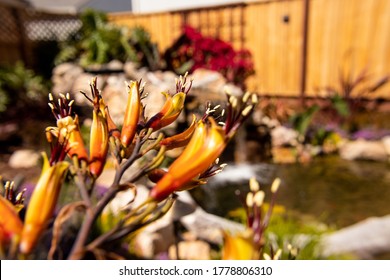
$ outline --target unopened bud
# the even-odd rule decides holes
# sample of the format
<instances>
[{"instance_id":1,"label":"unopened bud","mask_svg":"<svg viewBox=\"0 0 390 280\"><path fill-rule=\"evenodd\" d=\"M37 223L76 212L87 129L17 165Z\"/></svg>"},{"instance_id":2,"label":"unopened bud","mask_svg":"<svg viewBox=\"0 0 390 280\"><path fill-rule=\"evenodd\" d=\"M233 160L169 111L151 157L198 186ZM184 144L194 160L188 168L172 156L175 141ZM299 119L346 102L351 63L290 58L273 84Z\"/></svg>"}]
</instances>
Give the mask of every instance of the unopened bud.
<instances>
[{"instance_id":1,"label":"unopened bud","mask_svg":"<svg viewBox=\"0 0 390 280\"><path fill-rule=\"evenodd\" d=\"M246 204L249 208L253 207L254 203L254 196L252 192L249 192L246 197Z\"/></svg>"},{"instance_id":2,"label":"unopened bud","mask_svg":"<svg viewBox=\"0 0 390 280\"><path fill-rule=\"evenodd\" d=\"M242 115L245 117L248 115L253 108L253 105L251 105L247 106L242 112Z\"/></svg>"},{"instance_id":3,"label":"unopened bud","mask_svg":"<svg viewBox=\"0 0 390 280\"><path fill-rule=\"evenodd\" d=\"M256 94L252 94L251 99L252 99L252 103L257 104L258 102L258 96Z\"/></svg>"},{"instance_id":4,"label":"unopened bud","mask_svg":"<svg viewBox=\"0 0 390 280\"><path fill-rule=\"evenodd\" d=\"M251 93L250 92L246 92L243 97L243 99L242 99L245 104L249 99L249 98L251 95Z\"/></svg>"},{"instance_id":5,"label":"unopened bud","mask_svg":"<svg viewBox=\"0 0 390 280\"><path fill-rule=\"evenodd\" d=\"M271 257L266 253L264 253L263 256L264 260L271 260Z\"/></svg>"},{"instance_id":6,"label":"unopened bud","mask_svg":"<svg viewBox=\"0 0 390 280\"><path fill-rule=\"evenodd\" d=\"M276 260L280 259L282 252L281 248L280 250L279 248L275 254L273 259Z\"/></svg>"},{"instance_id":7,"label":"unopened bud","mask_svg":"<svg viewBox=\"0 0 390 280\"><path fill-rule=\"evenodd\" d=\"M281 182L280 178L276 178L273 182L271 187L271 191L272 193L276 193L277 192L279 187L281 183Z\"/></svg>"},{"instance_id":8,"label":"unopened bud","mask_svg":"<svg viewBox=\"0 0 390 280\"><path fill-rule=\"evenodd\" d=\"M257 181L255 177L251 177L249 182L250 190L255 193L256 191L257 193L260 189L260 186L258 181Z\"/></svg>"},{"instance_id":9,"label":"unopened bud","mask_svg":"<svg viewBox=\"0 0 390 280\"><path fill-rule=\"evenodd\" d=\"M258 191L254 196L254 200L255 204L259 207L263 204L265 195L264 191Z\"/></svg>"}]
</instances>

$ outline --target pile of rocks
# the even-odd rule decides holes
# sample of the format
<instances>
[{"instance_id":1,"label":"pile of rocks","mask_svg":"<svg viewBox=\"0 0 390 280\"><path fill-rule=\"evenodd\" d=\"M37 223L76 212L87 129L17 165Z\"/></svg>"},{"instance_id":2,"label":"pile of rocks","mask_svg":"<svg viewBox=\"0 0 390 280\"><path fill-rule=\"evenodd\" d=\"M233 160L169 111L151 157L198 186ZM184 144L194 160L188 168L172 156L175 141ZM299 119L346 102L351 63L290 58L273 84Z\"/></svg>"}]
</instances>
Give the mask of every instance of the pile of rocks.
<instances>
[{"instance_id":1,"label":"pile of rocks","mask_svg":"<svg viewBox=\"0 0 390 280\"><path fill-rule=\"evenodd\" d=\"M144 68L139 68L132 62L121 63L120 61L111 61L111 62L98 68L92 70L86 71L77 64L69 63L61 64L54 68L52 78L53 86L52 91L54 94L63 93L70 93L78 105L85 105L87 101L80 91L90 93L89 82L93 77L97 77L98 87L102 91L102 95L110 109L110 112L115 122L120 125L123 117L127 98L127 94L125 82L132 80L142 80L145 84L145 91L150 94L145 98L146 109L145 113L147 116L159 111L164 103L164 97L161 92L175 92L175 80L179 77L175 73L168 71L157 71L151 72ZM225 100L225 90L229 90L233 94L242 94L242 91L237 87L228 83L220 73L204 69L198 69L187 78L193 79L191 94L192 99L196 99L196 105L203 104L207 101L220 100Z\"/></svg>"}]
</instances>

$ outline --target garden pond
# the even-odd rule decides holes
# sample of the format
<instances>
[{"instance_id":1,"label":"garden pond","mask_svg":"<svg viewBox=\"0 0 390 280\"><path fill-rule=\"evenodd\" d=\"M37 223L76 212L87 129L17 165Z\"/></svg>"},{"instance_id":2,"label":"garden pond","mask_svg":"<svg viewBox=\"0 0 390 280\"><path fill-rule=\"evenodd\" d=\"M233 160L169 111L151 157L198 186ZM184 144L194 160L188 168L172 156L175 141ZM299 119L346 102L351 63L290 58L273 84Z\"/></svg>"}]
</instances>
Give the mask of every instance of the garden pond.
<instances>
[{"instance_id":1,"label":"garden pond","mask_svg":"<svg viewBox=\"0 0 390 280\"><path fill-rule=\"evenodd\" d=\"M251 165L232 165L217 176L210 180L208 184L193 191L194 199L207 211L222 216L227 216L229 212L241 206L240 200L235 193L239 190L244 193L248 191L248 180L253 174L257 177L263 189L267 192L272 181L276 177L281 178L282 184L277 197L277 204L282 205L288 211L293 211L303 215L313 216L319 221L340 228L350 225L372 216L382 216L390 214L390 164L382 162L360 161L346 161L337 156L326 156L315 158L307 164L281 164L263 163Z\"/></svg>"}]
</instances>

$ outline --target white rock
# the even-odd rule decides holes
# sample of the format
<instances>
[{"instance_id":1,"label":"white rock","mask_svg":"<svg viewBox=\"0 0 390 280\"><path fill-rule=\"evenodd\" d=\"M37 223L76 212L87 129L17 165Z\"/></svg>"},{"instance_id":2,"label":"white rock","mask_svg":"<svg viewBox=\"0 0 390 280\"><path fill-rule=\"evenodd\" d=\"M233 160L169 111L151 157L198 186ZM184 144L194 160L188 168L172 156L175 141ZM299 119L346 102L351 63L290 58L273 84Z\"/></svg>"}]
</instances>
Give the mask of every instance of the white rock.
<instances>
[{"instance_id":1,"label":"white rock","mask_svg":"<svg viewBox=\"0 0 390 280\"><path fill-rule=\"evenodd\" d=\"M359 140L346 142L345 144L340 147L339 152L340 156L344 159L349 160L364 160L383 161L387 161L388 157L385 146L382 141L369 141L362 139L357 139Z\"/></svg>"},{"instance_id":2,"label":"white rock","mask_svg":"<svg viewBox=\"0 0 390 280\"><path fill-rule=\"evenodd\" d=\"M390 252L390 215L382 217L373 217L325 236L322 240L321 244L322 250L322 254L325 256L336 254L351 253L362 259L371 259L376 255L381 253Z\"/></svg>"},{"instance_id":3,"label":"white rock","mask_svg":"<svg viewBox=\"0 0 390 280\"><path fill-rule=\"evenodd\" d=\"M207 88L211 86L216 87L218 90L214 90L214 91L218 91L220 87L226 85L226 81L224 77L218 72L213 71L205 69L196 69L190 78L194 80L193 83L193 88Z\"/></svg>"},{"instance_id":4,"label":"white rock","mask_svg":"<svg viewBox=\"0 0 390 280\"><path fill-rule=\"evenodd\" d=\"M271 130L272 144L275 147L288 145L286 146L296 146L298 142L297 143L298 136L298 132L293 129L285 127L286 126L276 126L275 128Z\"/></svg>"},{"instance_id":5,"label":"white rock","mask_svg":"<svg viewBox=\"0 0 390 280\"><path fill-rule=\"evenodd\" d=\"M126 62L124 65L124 71L127 78L131 80L136 80L145 79L145 78L147 71L148 73L147 68L138 68L137 64L133 62Z\"/></svg>"},{"instance_id":6,"label":"white rock","mask_svg":"<svg viewBox=\"0 0 390 280\"><path fill-rule=\"evenodd\" d=\"M30 150L26 149L28 150L19 150L14 152L11 156L8 163L10 167L15 168L26 168L35 167L41 155L34 150Z\"/></svg>"},{"instance_id":7,"label":"white rock","mask_svg":"<svg viewBox=\"0 0 390 280\"><path fill-rule=\"evenodd\" d=\"M72 86L70 90L72 97L78 105L90 105L90 103L80 91L84 91L87 95L91 97L90 83L92 78L96 77L97 76L89 73L83 73L73 79L72 84ZM102 90L103 85L105 81L104 77L101 75L97 77L97 86L99 90Z\"/></svg>"},{"instance_id":8,"label":"white rock","mask_svg":"<svg viewBox=\"0 0 390 280\"><path fill-rule=\"evenodd\" d=\"M75 79L80 76L83 72L83 69L79 66L75 64L71 63L66 63L56 66L53 70L53 75L52 79L53 85L52 91L54 94L63 93L67 93L72 91L72 87Z\"/></svg>"},{"instance_id":9,"label":"white rock","mask_svg":"<svg viewBox=\"0 0 390 280\"><path fill-rule=\"evenodd\" d=\"M388 157L390 157L390 136L386 136L382 138L382 142L384 146L387 153Z\"/></svg>"},{"instance_id":10,"label":"white rock","mask_svg":"<svg viewBox=\"0 0 390 280\"><path fill-rule=\"evenodd\" d=\"M206 212L199 207L192 213L181 218L180 221L186 228L188 230L193 233L199 238L215 244L222 244L223 240L223 236L222 231L225 230L233 234L242 231L246 228L243 225Z\"/></svg>"},{"instance_id":11,"label":"white rock","mask_svg":"<svg viewBox=\"0 0 390 280\"><path fill-rule=\"evenodd\" d=\"M107 64L106 66L108 70L114 71L118 71L123 70L124 65L121 61L117 60L113 60L108 63Z\"/></svg>"}]
</instances>

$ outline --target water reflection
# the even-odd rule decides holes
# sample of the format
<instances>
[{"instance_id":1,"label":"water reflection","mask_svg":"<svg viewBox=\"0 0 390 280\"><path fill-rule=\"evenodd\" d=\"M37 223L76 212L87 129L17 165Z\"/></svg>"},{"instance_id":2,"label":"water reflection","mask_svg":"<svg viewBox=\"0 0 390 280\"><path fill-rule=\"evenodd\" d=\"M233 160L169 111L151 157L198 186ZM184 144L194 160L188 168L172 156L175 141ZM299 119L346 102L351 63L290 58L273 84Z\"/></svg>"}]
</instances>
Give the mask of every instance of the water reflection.
<instances>
[{"instance_id":1,"label":"water reflection","mask_svg":"<svg viewBox=\"0 0 390 280\"><path fill-rule=\"evenodd\" d=\"M263 186L269 186L275 177L280 177L283 181L278 198L278 203L284 205L287 210L294 210L304 214L312 215L325 223L342 227L355 223L371 216L382 216L390 213L390 167L389 163L357 161L346 161L334 156L329 157L317 158L305 165L297 164L288 165L260 164L249 166L232 166L213 179L209 181L208 185L201 187L193 192L195 198L204 209L217 215L226 216L229 210L239 207L240 203L234 193L236 189L247 192L247 182L254 174Z\"/></svg>"}]
</instances>

